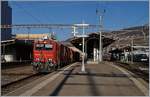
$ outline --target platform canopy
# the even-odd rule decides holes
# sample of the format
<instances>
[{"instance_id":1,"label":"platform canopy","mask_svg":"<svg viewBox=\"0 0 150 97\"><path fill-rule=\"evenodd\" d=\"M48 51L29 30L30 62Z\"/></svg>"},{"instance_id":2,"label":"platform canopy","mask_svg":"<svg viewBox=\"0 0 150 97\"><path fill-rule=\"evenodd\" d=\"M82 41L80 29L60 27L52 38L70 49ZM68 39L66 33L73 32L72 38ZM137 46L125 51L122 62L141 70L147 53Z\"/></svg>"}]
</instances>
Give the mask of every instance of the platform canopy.
<instances>
[{"instance_id":1,"label":"platform canopy","mask_svg":"<svg viewBox=\"0 0 150 97\"><path fill-rule=\"evenodd\" d=\"M91 59L98 60L99 52L99 33L90 33L86 35L89 37L85 37L85 53L87 54L87 58ZM68 41L71 43L77 48L82 51L82 37L73 37L67 40ZM110 37L109 33L108 32L106 36L106 34L102 33L102 42L103 48L108 46L109 45L113 42L116 40L112 40L114 39Z\"/></svg>"},{"instance_id":2,"label":"platform canopy","mask_svg":"<svg viewBox=\"0 0 150 97\"><path fill-rule=\"evenodd\" d=\"M102 36L103 47L105 47L112 43L113 42L114 42L113 38L108 37L108 34L107 36L103 35ZM99 42L99 33L91 33L87 35L89 36L85 38L85 42L91 40L98 40ZM82 44L82 37L73 37L69 39L66 41L70 41L73 45L79 44ZM98 44L99 44L99 43L98 42Z\"/></svg>"},{"instance_id":3,"label":"platform canopy","mask_svg":"<svg viewBox=\"0 0 150 97\"><path fill-rule=\"evenodd\" d=\"M5 46L13 44L15 44L15 39L13 39L9 40L1 41L1 46Z\"/></svg>"}]
</instances>

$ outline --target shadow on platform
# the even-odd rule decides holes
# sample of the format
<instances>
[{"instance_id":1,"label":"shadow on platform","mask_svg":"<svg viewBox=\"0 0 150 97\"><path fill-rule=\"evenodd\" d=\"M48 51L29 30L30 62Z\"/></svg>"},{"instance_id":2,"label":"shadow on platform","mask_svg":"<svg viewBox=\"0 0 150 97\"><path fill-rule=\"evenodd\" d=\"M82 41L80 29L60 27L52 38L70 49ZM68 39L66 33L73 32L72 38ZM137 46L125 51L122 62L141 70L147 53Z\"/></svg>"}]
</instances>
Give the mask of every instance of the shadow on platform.
<instances>
[{"instance_id":1,"label":"shadow on platform","mask_svg":"<svg viewBox=\"0 0 150 97\"><path fill-rule=\"evenodd\" d=\"M52 96L58 96L60 92L63 88L65 85L69 85L73 87L76 85L81 86L89 86L86 88L89 88L91 96L100 96L101 93L100 92L98 88L101 86L110 86L121 87L119 86L127 87L131 87L134 85L130 84L124 84L112 83L114 84L109 83L105 84L106 83L96 83L96 79L93 77L115 77L124 78L128 77L127 75L123 74L116 74L112 72L110 74L104 73L99 73L91 72L91 70L87 68L86 69L86 73L82 73L77 71L73 71L77 69L75 68L79 66L74 66L71 70L67 70L63 73L65 77L64 78L58 85L54 91L49 95ZM85 76L87 81L85 82L81 82L81 81L66 83L69 78L74 77L74 76L78 77L78 76L82 77L80 76ZM130 78L130 76L132 77L134 76L129 75ZM138 76L135 77L138 78Z\"/></svg>"}]
</instances>

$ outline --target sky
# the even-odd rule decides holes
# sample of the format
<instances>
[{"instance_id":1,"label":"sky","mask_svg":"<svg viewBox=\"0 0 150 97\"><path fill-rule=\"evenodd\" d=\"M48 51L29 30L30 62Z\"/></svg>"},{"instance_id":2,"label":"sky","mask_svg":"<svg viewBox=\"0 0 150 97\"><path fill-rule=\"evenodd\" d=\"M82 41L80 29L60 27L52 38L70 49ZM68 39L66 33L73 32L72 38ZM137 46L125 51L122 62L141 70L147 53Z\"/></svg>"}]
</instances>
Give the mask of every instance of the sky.
<instances>
[{"instance_id":1,"label":"sky","mask_svg":"<svg viewBox=\"0 0 150 97\"><path fill-rule=\"evenodd\" d=\"M103 19L102 23L105 30L117 30L129 27L137 26L145 24L149 22L149 5L148 1L9 1L9 4L12 8L12 23L15 24L75 24L82 23L82 20L83 21L88 24L99 24L99 15L95 13L97 8L99 12L102 12L105 8L105 13L103 13ZM71 29L31 29L30 33L44 33L55 32L57 39L62 41L68 39L68 38L73 36L72 31ZM20 33L27 33L27 29L13 29L13 34ZM98 28L94 28L92 29L86 29L86 33L88 33L95 32L99 30ZM80 30L78 30L79 34L83 32Z\"/></svg>"}]
</instances>

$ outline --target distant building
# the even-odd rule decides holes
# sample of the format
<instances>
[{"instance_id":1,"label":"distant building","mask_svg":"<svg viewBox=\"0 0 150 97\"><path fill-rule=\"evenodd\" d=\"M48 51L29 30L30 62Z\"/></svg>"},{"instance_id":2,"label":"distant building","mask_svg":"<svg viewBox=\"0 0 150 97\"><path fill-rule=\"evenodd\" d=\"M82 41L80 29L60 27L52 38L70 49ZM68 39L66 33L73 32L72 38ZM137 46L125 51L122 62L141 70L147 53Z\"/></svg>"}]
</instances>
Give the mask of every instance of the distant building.
<instances>
[{"instance_id":1,"label":"distant building","mask_svg":"<svg viewBox=\"0 0 150 97\"><path fill-rule=\"evenodd\" d=\"M11 25L12 23L12 8L8 5L8 1L1 1L1 25ZM11 39L11 35L12 29L11 28L7 29L5 29L1 28L1 40L4 41L2 40L7 40Z\"/></svg>"},{"instance_id":2,"label":"distant building","mask_svg":"<svg viewBox=\"0 0 150 97\"><path fill-rule=\"evenodd\" d=\"M45 33L41 34L16 34L14 38L20 40L29 40L27 39L32 40L40 39L47 38L56 39L54 35L50 33Z\"/></svg>"}]
</instances>

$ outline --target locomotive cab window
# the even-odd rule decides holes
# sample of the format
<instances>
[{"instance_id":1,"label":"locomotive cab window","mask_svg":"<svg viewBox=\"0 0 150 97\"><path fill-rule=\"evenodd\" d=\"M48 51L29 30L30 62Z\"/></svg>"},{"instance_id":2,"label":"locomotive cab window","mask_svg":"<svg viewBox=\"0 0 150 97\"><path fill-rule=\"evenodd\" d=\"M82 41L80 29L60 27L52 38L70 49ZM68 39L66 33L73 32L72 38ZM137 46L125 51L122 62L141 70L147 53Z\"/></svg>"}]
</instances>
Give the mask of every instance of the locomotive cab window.
<instances>
[{"instance_id":1,"label":"locomotive cab window","mask_svg":"<svg viewBox=\"0 0 150 97\"><path fill-rule=\"evenodd\" d=\"M36 50L42 50L44 46L44 44L36 44L35 47Z\"/></svg>"},{"instance_id":2,"label":"locomotive cab window","mask_svg":"<svg viewBox=\"0 0 150 97\"><path fill-rule=\"evenodd\" d=\"M52 50L53 46L54 45L49 44L45 44L45 50Z\"/></svg>"},{"instance_id":3,"label":"locomotive cab window","mask_svg":"<svg viewBox=\"0 0 150 97\"><path fill-rule=\"evenodd\" d=\"M52 50L53 49L53 45L51 44L36 44L35 47L36 50Z\"/></svg>"}]
</instances>

